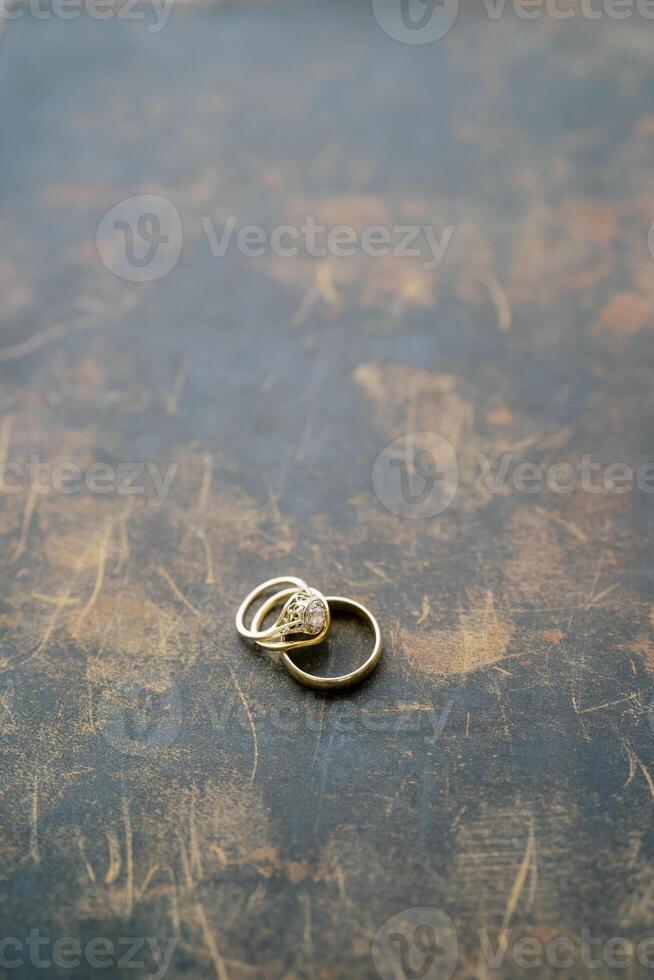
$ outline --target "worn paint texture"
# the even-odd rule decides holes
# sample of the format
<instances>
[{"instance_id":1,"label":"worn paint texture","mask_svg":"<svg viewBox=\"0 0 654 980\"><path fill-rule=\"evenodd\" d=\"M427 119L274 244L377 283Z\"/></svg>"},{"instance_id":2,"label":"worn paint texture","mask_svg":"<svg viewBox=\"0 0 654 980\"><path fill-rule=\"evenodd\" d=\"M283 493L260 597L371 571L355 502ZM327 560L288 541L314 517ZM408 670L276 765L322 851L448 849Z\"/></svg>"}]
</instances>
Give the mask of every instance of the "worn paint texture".
<instances>
[{"instance_id":1,"label":"worn paint texture","mask_svg":"<svg viewBox=\"0 0 654 980\"><path fill-rule=\"evenodd\" d=\"M168 978L364 980L376 977L370 942L387 918L410 906L435 906L454 918L460 939L456 978L526 975L510 955L517 938L592 935L640 940L654 933L654 739L649 712L654 664L654 496L643 493L519 493L510 478L498 493L488 489L477 460L576 464L583 455L637 467L654 457L654 264L646 239L654 214L651 28L630 20L493 20L471 3L445 38L425 46L398 43L381 31L367 3L185 5L158 34L141 22L20 18L9 25L0 48L0 457L22 465L32 453L49 462L177 464L169 494L159 504L148 494L3 492L0 502L0 935L26 937L32 927L49 937L178 937ZM276 658L241 642L232 627L236 604L259 580L286 572L367 603L378 615L386 644L380 668L364 685L340 697L317 696L293 683ZM213 256L200 219L210 217L219 230L230 215L269 229L313 216L323 224L453 226L443 263L429 271L419 257ZM95 236L100 219L117 201L145 191L171 199L183 218L184 248L175 270L154 283L126 283L99 261ZM445 435L458 454L459 492L442 514L417 522L389 513L372 491L371 467L383 447L407 432ZM352 665L364 654L366 636L338 618L330 648L305 659L322 671ZM508 949L498 973L484 959L479 929ZM86 965L51 976L133 975ZM634 963L601 976L642 976ZM28 963L15 976L44 976Z\"/></svg>"}]
</instances>

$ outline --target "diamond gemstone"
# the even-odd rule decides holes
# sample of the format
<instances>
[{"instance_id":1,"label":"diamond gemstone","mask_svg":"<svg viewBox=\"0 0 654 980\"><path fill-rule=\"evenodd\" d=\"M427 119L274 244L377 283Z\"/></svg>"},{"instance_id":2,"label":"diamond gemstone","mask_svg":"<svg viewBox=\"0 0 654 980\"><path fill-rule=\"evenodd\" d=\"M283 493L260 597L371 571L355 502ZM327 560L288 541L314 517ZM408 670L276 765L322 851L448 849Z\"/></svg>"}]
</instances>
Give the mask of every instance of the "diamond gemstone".
<instances>
[{"instance_id":1,"label":"diamond gemstone","mask_svg":"<svg viewBox=\"0 0 654 980\"><path fill-rule=\"evenodd\" d=\"M323 629L326 621L326 612L325 607L322 601L318 599L309 603L304 612L304 625L308 632L317 633Z\"/></svg>"}]
</instances>

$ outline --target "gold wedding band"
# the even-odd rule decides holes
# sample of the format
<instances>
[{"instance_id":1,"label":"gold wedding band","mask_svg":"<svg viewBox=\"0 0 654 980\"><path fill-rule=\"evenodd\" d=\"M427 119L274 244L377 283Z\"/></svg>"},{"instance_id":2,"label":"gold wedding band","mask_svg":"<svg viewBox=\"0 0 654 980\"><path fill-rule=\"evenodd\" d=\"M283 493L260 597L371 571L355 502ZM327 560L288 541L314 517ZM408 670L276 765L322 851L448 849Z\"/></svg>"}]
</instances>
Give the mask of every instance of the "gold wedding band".
<instances>
[{"instance_id":1,"label":"gold wedding band","mask_svg":"<svg viewBox=\"0 0 654 980\"><path fill-rule=\"evenodd\" d=\"M326 596L327 607L343 609L354 613L370 625L374 636L374 643L372 652L366 661L352 672L338 676L326 677L309 673L301 669L288 655L286 651L294 646L309 645L317 640L307 642L287 643L281 642L274 645L256 640L260 646L281 650L282 659L287 670L298 682L315 689L330 690L351 686L361 681L371 673L377 665L381 657L382 647L380 628L375 618L365 606L349 598L338 596ZM285 589L278 592L262 603L252 619L252 632L260 635L264 632L260 628L267 615L282 602L287 602L294 593L295 589ZM255 590L257 597L259 592Z\"/></svg>"}]
</instances>

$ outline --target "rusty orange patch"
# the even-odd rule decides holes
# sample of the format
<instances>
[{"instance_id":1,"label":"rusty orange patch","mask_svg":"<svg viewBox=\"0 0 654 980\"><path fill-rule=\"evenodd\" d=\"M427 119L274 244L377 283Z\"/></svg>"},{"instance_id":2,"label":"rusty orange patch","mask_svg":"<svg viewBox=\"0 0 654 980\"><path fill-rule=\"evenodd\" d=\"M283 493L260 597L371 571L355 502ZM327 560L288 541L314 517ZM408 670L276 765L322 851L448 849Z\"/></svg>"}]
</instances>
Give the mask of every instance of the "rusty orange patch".
<instances>
[{"instance_id":1,"label":"rusty orange patch","mask_svg":"<svg viewBox=\"0 0 654 980\"><path fill-rule=\"evenodd\" d=\"M486 415L486 420L489 425L501 427L511 425L514 421L513 415L506 406L500 406L489 411Z\"/></svg>"},{"instance_id":2,"label":"rusty orange patch","mask_svg":"<svg viewBox=\"0 0 654 980\"><path fill-rule=\"evenodd\" d=\"M432 674L466 673L495 663L505 657L514 632L514 624L496 614L492 594L488 595L469 611L460 615L458 626L452 629L435 630L415 633L412 629L401 628L399 634L405 646L407 655L417 669Z\"/></svg>"},{"instance_id":3,"label":"rusty orange patch","mask_svg":"<svg viewBox=\"0 0 654 980\"><path fill-rule=\"evenodd\" d=\"M598 319L592 328L592 332L597 335L608 334L620 337L629 337L639 332L649 319L651 315L650 305L644 298L633 292L616 293L600 313Z\"/></svg>"}]
</instances>

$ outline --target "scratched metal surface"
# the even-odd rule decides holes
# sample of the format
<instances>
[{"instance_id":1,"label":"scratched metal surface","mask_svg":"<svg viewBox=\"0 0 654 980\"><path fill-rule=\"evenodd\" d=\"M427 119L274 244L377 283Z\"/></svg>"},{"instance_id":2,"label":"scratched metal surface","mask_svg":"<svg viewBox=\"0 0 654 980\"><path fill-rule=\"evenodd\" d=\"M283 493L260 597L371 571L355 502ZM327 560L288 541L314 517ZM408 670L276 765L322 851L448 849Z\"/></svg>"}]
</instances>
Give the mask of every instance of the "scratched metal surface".
<instances>
[{"instance_id":1,"label":"scratched metal surface","mask_svg":"<svg viewBox=\"0 0 654 980\"><path fill-rule=\"evenodd\" d=\"M439 908L455 920L459 938L457 977L487 976L477 929L510 946L520 936L646 937L652 932L654 772L648 710L654 654L654 581L651 561L652 497L645 494L489 494L479 477L476 454L547 463L592 458L638 465L652 459L654 278L646 231L654 215L651 44L635 22L491 22L469 10L437 45L401 45L378 28L367 4L321 3L182 10L156 35L139 23L18 19L0 48L1 458L21 464L33 452L50 461L180 464L164 503L120 494L3 494L0 510L1 935L93 938L178 937L168 977L374 978L371 941L387 918L413 905ZM368 603L380 619L386 647L381 667L362 687L338 698L320 698L296 685L275 660L239 642L232 625L236 603L258 580L287 572ZM200 217L276 226L308 214L330 224L427 223L456 229L441 268L427 272L419 259L212 256ZM99 220L120 199L146 191L169 197L183 215L185 248L175 270L152 284L124 282L99 262L94 239ZM385 444L410 431L435 431L455 443L460 471L458 494L446 511L426 521L397 518L372 493L371 466ZM355 664L366 639L339 621L331 666ZM86 964L51 976L135 975L117 965L103 970ZM497 976L525 976L508 954ZM634 965L599 975L642 976ZM43 976L28 963L11 976Z\"/></svg>"}]
</instances>

